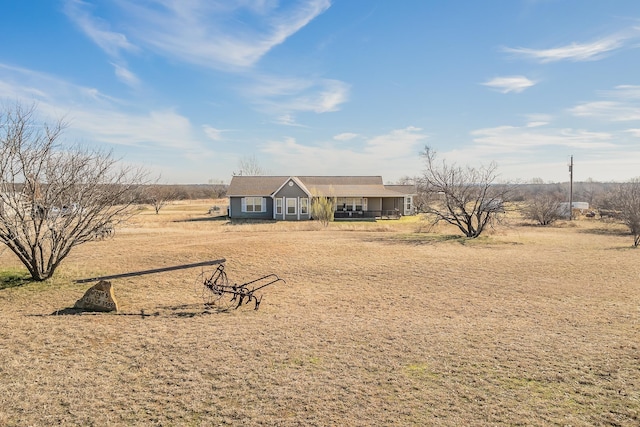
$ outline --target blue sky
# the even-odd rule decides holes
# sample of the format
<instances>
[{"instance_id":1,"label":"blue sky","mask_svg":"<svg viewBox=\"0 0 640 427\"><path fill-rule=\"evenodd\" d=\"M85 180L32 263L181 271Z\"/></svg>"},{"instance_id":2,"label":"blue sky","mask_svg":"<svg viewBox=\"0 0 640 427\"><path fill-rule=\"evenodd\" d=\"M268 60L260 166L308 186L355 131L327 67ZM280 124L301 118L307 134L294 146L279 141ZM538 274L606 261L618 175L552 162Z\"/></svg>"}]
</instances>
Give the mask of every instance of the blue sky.
<instances>
[{"instance_id":1,"label":"blue sky","mask_svg":"<svg viewBox=\"0 0 640 427\"><path fill-rule=\"evenodd\" d=\"M276 175L382 175L386 182L423 173L420 151L428 144L449 162L478 165L496 161L502 179L527 181L537 177L550 182L568 181L568 158L574 155L574 180L623 181L640 175L640 2L636 0L540 0L438 1L416 0L7 0L0 15L0 99L4 102L36 103L44 122L63 117L69 125L64 140L108 149L127 163L142 164L165 183L228 182L242 159L254 156L265 170Z\"/></svg>"}]
</instances>

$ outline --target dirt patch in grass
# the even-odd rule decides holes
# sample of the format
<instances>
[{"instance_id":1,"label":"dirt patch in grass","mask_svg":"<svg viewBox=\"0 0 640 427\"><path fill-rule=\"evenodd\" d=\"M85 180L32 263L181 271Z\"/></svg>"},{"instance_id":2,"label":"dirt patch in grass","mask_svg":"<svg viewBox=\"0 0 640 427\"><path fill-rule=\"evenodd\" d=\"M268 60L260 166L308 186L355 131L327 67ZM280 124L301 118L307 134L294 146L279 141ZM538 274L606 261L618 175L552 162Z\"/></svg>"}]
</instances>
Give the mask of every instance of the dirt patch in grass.
<instances>
[{"instance_id":1,"label":"dirt patch in grass","mask_svg":"<svg viewBox=\"0 0 640 427\"><path fill-rule=\"evenodd\" d=\"M582 221L570 228L509 227L492 232L481 245L458 244L453 238L408 245L416 225L406 221L377 224L331 224L326 229L310 223L245 224L230 226L218 221L183 221L206 216L205 203L200 207L183 204L157 214L144 213L110 239L77 247L51 282L0 289L0 425L318 425L534 425L610 425L633 426L640 424L640 289L638 285L638 251L609 249L631 247L630 237L604 233L586 233ZM58 315L81 297L90 284L75 284L71 280L220 258L224 256L230 280L238 284L272 272L287 280L266 289L259 311L248 306L219 314L206 309L196 291L201 268L113 280L121 311L115 314ZM2 268L20 269L18 262L5 252L0 258Z\"/></svg>"}]
</instances>

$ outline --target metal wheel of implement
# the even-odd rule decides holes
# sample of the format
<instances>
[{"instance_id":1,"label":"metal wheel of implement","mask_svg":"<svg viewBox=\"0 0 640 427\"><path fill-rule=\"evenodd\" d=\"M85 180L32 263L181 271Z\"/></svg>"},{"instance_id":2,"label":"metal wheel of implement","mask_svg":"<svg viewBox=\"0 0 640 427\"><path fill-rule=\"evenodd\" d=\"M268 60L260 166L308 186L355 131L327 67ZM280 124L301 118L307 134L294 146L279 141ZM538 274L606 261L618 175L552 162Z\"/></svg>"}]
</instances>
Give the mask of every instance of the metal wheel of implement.
<instances>
[{"instance_id":1,"label":"metal wheel of implement","mask_svg":"<svg viewBox=\"0 0 640 427\"><path fill-rule=\"evenodd\" d=\"M229 286L226 274L222 269L203 271L196 280L195 287L197 295L202 298L204 303L207 308L214 308L220 311L225 311L231 308L236 303L233 300L233 294L225 291Z\"/></svg>"}]
</instances>

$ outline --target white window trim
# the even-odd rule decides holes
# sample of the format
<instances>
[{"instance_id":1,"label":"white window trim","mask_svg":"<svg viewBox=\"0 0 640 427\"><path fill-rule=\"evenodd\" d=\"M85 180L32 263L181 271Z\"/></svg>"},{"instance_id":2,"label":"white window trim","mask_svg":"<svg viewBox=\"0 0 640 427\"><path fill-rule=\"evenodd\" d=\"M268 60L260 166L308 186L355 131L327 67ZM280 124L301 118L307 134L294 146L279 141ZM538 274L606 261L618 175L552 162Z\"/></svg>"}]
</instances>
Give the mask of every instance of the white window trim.
<instances>
[{"instance_id":1,"label":"white window trim","mask_svg":"<svg viewBox=\"0 0 640 427\"><path fill-rule=\"evenodd\" d=\"M299 203L300 209L299 208L300 214L301 215L309 215L310 207L310 203L309 198L304 197L299 199ZM304 206L306 208L306 212L301 211L303 210L303 201L306 201L306 206Z\"/></svg>"},{"instance_id":2,"label":"white window trim","mask_svg":"<svg viewBox=\"0 0 640 427\"><path fill-rule=\"evenodd\" d=\"M284 208L283 207L284 205L283 198L275 198L275 210L274 208L275 215L282 216Z\"/></svg>"},{"instance_id":3,"label":"white window trim","mask_svg":"<svg viewBox=\"0 0 640 427\"><path fill-rule=\"evenodd\" d=\"M247 196L242 198L242 212L245 213L262 213L266 212L266 201L264 197L254 196ZM248 211L247 208L247 199L261 199L260 210L261 211ZM255 206L255 202L251 205Z\"/></svg>"},{"instance_id":4,"label":"white window trim","mask_svg":"<svg viewBox=\"0 0 640 427\"><path fill-rule=\"evenodd\" d=\"M285 212L286 216L297 215L298 209L298 207L297 198L286 198L285 201ZM289 211L289 204L291 200L294 204L292 206L294 210L291 214Z\"/></svg>"}]
</instances>

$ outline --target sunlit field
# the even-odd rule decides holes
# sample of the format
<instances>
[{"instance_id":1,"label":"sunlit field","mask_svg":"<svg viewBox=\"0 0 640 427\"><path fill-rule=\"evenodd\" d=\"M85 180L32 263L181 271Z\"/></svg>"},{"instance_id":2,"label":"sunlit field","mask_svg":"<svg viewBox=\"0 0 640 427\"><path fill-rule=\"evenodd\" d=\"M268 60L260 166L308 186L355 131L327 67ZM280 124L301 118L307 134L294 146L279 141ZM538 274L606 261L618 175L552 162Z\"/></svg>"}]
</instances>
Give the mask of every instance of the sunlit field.
<instances>
[{"instance_id":1,"label":"sunlit field","mask_svg":"<svg viewBox=\"0 0 640 427\"><path fill-rule=\"evenodd\" d=\"M10 252L0 248L0 420L0 426L42 425L283 426L488 426L492 425L563 426L639 426L640 418L640 253L623 227L595 219L566 220L549 227L532 226L514 216L476 240L457 238L455 230L443 227L432 229L417 217L363 223L333 222L326 229L314 222L288 223L231 223L207 213L213 200L171 204L156 214L148 207L111 238L76 247L50 282L18 286L25 271ZM273 272L286 281L265 288L259 310L250 305L224 312L206 308L200 295L203 267L113 280L119 313L65 314L92 284L74 284L77 279L218 259L225 258L229 280L240 284Z\"/></svg>"}]
</instances>

